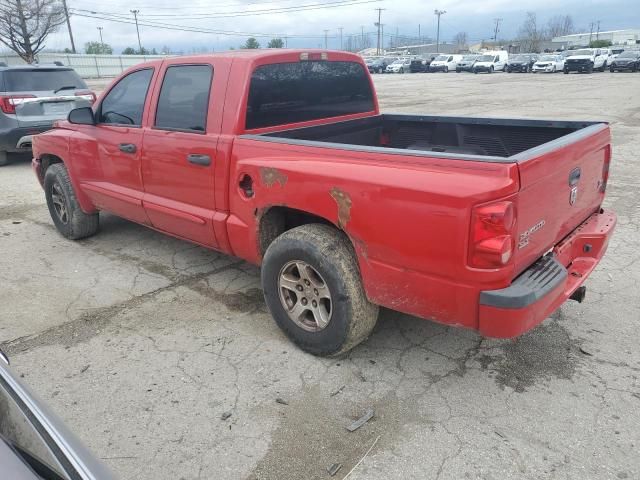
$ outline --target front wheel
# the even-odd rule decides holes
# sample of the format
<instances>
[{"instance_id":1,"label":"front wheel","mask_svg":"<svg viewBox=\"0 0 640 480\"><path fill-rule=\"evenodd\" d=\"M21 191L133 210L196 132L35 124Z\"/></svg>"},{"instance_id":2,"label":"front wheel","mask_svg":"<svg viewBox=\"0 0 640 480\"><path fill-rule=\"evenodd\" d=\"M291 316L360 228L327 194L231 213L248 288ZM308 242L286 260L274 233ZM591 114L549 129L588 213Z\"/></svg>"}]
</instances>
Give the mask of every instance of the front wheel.
<instances>
[{"instance_id":1,"label":"front wheel","mask_svg":"<svg viewBox=\"0 0 640 480\"><path fill-rule=\"evenodd\" d=\"M604 72L606 70L607 66L607 62L605 61L600 69L600 72Z\"/></svg>"},{"instance_id":2,"label":"front wheel","mask_svg":"<svg viewBox=\"0 0 640 480\"><path fill-rule=\"evenodd\" d=\"M0 167L7 165L9 163L8 156L7 152L1 151L0 152Z\"/></svg>"},{"instance_id":3,"label":"front wheel","mask_svg":"<svg viewBox=\"0 0 640 480\"><path fill-rule=\"evenodd\" d=\"M86 214L80 207L67 170L63 163L57 163L49 167L46 171L44 181L45 196L50 214L57 229L65 238L75 240L87 237L96 233L98 229L99 219L98 213L92 214Z\"/></svg>"},{"instance_id":4,"label":"front wheel","mask_svg":"<svg viewBox=\"0 0 640 480\"><path fill-rule=\"evenodd\" d=\"M489 74L490 72L490 74L494 72L494 68L495 67L491 66L488 72Z\"/></svg>"},{"instance_id":5,"label":"front wheel","mask_svg":"<svg viewBox=\"0 0 640 480\"><path fill-rule=\"evenodd\" d=\"M331 226L319 224L309 224L289 230L277 238L268 248L263 260L261 276L265 300L271 314L278 325L291 340L304 350L315 355L325 356L341 354L356 346L370 335L377 321L378 307L368 301L362 283L355 253L349 240L344 233Z\"/></svg>"}]
</instances>

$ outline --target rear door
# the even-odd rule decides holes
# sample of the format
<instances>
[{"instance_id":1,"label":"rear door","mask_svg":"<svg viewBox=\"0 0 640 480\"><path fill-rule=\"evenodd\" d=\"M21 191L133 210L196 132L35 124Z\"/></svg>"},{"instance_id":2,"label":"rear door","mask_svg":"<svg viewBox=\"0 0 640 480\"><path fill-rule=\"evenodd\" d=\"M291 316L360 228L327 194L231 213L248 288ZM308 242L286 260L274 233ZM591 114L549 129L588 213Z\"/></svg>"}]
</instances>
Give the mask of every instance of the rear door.
<instances>
[{"instance_id":1,"label":"rear door","mask_svg":"<svg viewBox=\"0 0 640 480\"><path fill-rule=\"evenodd\" d=\"M141 153L145 112L148 105L148 96L155 69L148 67L133 71L124 76L107 92L96 111L97 126L77 126L78 134L73 137L71 147L75 149L76 158L83 159L76 164L76 173L84 190L98 208L140 223L148 224L149 222L142 204L143 190L141 171Z\"/></svg>"},{"instance_id":2,"label":"rear door","mask_svg":"<svg viewBox=\"0 0 640 480\"><path fill-rule=\"evenodd\" d=\"M64 119L72 109L93 104L94 96L88 89L86 84L73 69L54 67L49 68L37 67L38 68L10 69L3 71L3 85L0 89L4 90L15 108L15 116L19 127L33 127L50 125L56 120Z\"/></svg>"},{"instance_id":3,"label":"rear door","mask_svg":"<svg viewBox=\"0 0 640 480\"><path fill-rule=\"evenodd\" d=\"M216 67L218 59L204 59L199 63L175 61L163 65L153 97L149 126L145 133L142 161L142 173L145 187L144 206L151 223L155 228L209 247L218 247L218 242L214 233L215 203L215 189L226 185L215 186L214 168L217 158L217 150L220 133L226 79L223 74L226 69L218 73Z\"/></svg>"}]
</instances>

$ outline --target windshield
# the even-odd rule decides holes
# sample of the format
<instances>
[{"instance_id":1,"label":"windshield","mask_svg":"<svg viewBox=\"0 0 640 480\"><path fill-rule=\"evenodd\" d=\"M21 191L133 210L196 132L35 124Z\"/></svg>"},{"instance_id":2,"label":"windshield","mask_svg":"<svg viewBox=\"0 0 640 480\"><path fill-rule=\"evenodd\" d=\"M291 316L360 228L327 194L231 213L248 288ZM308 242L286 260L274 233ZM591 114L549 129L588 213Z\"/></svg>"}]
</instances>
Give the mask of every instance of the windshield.
<instances>
[{"instance_id":1,"label":"windshield","mask_svg":"<svg viewBox=\"0 0 640 480\"><path fill-rule=\"evenodd\" d=\"M590 56L592 55L592 51L587 49L580 49L582 50L577 50L570 52L570 56L580 56L578 55L586 56Z\"/></svg>"},{"instance_id":2,"label":"windshield","mask_svg":"<svg viewBox=\"0 0 640 480\"><path fill-rule=\"evenodd\" d=\"M86 89L87 85L78 75L74 70L68 69L54 69L38 68L37 70L33 69L25 70L7 70L3 72L4 82L4 90L9 92L40 91L54 91L64 87L73 87L77 89Z\"/></svg>"},{"instance_id":3,"label":"windshield","mask_svg":"<svg viewBox=\"0 0 640 480\"><path fill-rule=\"evenodd\" d=\"M461 59L464 61L472 61L476 59L478 57L475 55L466 55Z\"/></svg>"},{"instance_id":4,"label":"windshield","mask_svg":"<svg viewBox=\"0 0 640 480\"><path fill-rule=\"evenodd\" d=\"M400 65L404 63L404 60L402 59L398 59L393 62L394 65Z\"/></svg>"},{"instance_id":5,"label":"windshield","mask_svg":"<svg viewBox=\"0 0 640 480\"><path fill-rule=\"evenodd\" d=\"M490 55L483 55L479 57L478 57L477 61L480 62L493 62L495 57L496 56Z\"/></svg>"},{"instance_id":6,"label":"windshield","mask_svg":"<svg viewBox=\"0 0 640 480\"><path fill-rule=\"evenodd\" d=\"M557 60L558 57L554 55L545 55L540 58L539 61L553 61Z\"/></svg>"},{"instance_id":7,"label":"windshield","mask_svg":"<svg viewBox=\"0 0 640 480\"><path fill-rule=\"evenodd\" d=\"M618 56L618 58L636 58L639 54L640 56L640 52L626 51L621 53Z\"/></svg>"},{"instance_id":8,"label":"windshield","mask_svg":"<svg viewBox=\"0 0 640 480\"><path fill-rule=\"evenodd\" d=\"M435 59L434 61L447 61L448 59L448 55L438 55Z\"/></svg>"}]
</instances>

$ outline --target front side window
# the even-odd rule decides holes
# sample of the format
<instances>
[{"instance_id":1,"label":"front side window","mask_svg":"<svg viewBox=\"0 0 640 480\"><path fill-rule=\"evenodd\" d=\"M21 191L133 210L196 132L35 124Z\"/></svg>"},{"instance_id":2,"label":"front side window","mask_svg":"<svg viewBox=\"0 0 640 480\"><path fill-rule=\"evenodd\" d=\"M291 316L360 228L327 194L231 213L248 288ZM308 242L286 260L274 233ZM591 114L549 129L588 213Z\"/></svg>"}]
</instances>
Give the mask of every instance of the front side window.
<instances>
[{"instance_id":1,"label":"front side window","mask_svg":"<svg viewBox=\"0 0 640 480\"><path fill-rule=\"evenodd\" d=\"M201 132L206 131L206 123L213 70L210 65L180 65L169 67L166 71L160 93L156 115L155 128Z\"/></svg>"},{"instance_id":2,"label":"front side window","mask_svg":"<svg viewBox=\"0 0 640 480\"><path fill-rule=\"evenodd\" d=\"M140 126L142 122L142 118L146 96L153 73L153 69L146 69L133 72L121 79L109 92L102 102L100 108L99 123Z\"/></svg>"},{"instance_id":3,"label":"front side window","mask_svg":"<svg viewBox=\"0 0 640 480\"><path fill-rule=\"evenodd\" d=\"M345 61L300 61L302 62L271 64L257 67L252 75L248 99L246 119L246 129L252 129L374 111L374 98L368 74L360 63Z\"/></svg>"}]
</instances>

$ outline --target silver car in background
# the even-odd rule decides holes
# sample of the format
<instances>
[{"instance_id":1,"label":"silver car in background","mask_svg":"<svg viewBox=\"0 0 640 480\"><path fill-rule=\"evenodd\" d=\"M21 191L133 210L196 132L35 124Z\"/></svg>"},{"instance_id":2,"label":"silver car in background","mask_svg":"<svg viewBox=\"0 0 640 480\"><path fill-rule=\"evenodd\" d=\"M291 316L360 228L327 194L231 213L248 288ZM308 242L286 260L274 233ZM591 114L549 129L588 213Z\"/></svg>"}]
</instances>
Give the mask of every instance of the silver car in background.
<instances>
[{"instance_id":1,"label":"silver car in background","mask_svg":"<svg viewBox=\"0 0 640 480\"><path fill-rule=\"evenodd\" d=\"M0 350L0 479L7 480L114 480L114 476L104 465L94 458L82 444L43 403L38 400L12 373L5 355Z\"/></svg>"},{"instance_id":2,"label":"silver car in background","mask_svg":"<svg viewBox=\"0 0 640 480\"><path fill-rule=\"evenodd\" d=\"M95 94L89 90L86 84L73 69L59 65L26 65L22 66L0 66L0 167L8 163L7 152L30 151L32 136L50 129L55 121L66 118L70 110L80 107L91 106L95 100Z\"/></svg>"}]
</instances>

